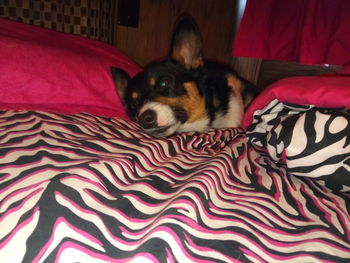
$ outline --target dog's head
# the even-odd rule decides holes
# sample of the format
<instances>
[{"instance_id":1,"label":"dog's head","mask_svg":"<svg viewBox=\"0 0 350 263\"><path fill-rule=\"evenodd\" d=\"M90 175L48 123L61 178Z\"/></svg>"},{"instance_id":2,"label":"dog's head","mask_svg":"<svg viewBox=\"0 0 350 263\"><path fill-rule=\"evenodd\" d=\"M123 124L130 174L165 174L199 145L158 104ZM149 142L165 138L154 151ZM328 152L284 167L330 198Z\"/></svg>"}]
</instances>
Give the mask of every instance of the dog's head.
<instances>
[{"instance_id":1,"label":"dog's head","mask_svg":"<svg viewBox=\"0 0 350 263\"><path fill-rule=\"evenodd\" d=\"M183 18L177 24L173 33L169 55L167 60L162 62L152 64L146 67L143 72L131 78L123 71L112 67L112 74L115 80L117 90L126 108L128 114L132 119L136 121L150 134L161 137L170 135L178 131L191 131L206 129L209 121L207 116L204 97L197 85L196 76L203 66L201 38L196 24L191 20L187 18Z\"/></svg>"}]
</instances>

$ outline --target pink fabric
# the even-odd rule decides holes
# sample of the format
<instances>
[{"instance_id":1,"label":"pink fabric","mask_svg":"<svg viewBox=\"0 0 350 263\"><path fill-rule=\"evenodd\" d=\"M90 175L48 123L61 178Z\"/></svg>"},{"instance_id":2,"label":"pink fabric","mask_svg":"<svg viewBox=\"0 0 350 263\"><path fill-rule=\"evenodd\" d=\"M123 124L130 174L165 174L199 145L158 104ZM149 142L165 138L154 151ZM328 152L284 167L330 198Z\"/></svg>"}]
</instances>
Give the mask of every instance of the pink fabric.
<instances>
[{"instance_id":1,"label":"pink fabric","mask_svg":"<svg viewBox=\"0 0 350 263\"><path fill-rule=\"evenodd\" d=\"M350 0L295 0L291 1L271 0L247 0L246 8L241 23L240 27L235 39L232 53L234 56L253 57L266 59L287 60L307 64L324 64L345 65L350 63Z\"/></svg>"},{"instance_id":2,"label":"pink fabric","mask_svg":"<svg viewBox=\"0 0 350 263\"><path fill-rule=\"evenodd\" d=\"M112 65L123 69L133 76L141 69L118 49L104 43L77 36L70 35L8 20L0 19L0 109L15 109L46 110L61 113L72 113L85 112L102 116L128 118L116 92L110 71Z\"/></svg>"},{"instance_id":3,"label":"pink fabric","mask_svg":"<svg viewBox=\"0 0 350 263\"><path fill-rule=\"evenodd\" d=\"M252 122L255 111L263 108L269 104L272 100L277 99L282 102L292 103L300 105L314 105L320 107L332 108L343 107L350 108L350 77L345 75L329 76L324 76L292 77L283 79L274 83L264 90L252 103L247 110L244 116L242 125L245 130Z\"/></svg>"}]
</instances>

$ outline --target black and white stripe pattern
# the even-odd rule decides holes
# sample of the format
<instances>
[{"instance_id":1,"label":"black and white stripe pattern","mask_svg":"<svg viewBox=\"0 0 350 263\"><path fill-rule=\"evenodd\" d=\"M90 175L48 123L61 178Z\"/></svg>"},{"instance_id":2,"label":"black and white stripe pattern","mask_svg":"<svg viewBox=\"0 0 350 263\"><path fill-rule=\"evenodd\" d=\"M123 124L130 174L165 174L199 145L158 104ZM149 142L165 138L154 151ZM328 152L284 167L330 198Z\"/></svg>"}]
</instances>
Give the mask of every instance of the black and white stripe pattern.
<instances>
[{"instance_id":1,"label":"black and white stripe pattern","mask_svg":"<svg viewBox=\"0 0 350 263\"><path fill-rule=\"evenodd\" d=\"M260 146L264 146L268 151L269 155L277 162L283 160L286 164L290 173L297 176L304 176L321 179L330 187L335 190L350 191L350 116L349 111L342 109L330 109L318 108L311 106L301 106L284 103L274 100L265 108L255 113L253 125L250 126L248 133L251 141Z\"/></svg>"}]
</instances>

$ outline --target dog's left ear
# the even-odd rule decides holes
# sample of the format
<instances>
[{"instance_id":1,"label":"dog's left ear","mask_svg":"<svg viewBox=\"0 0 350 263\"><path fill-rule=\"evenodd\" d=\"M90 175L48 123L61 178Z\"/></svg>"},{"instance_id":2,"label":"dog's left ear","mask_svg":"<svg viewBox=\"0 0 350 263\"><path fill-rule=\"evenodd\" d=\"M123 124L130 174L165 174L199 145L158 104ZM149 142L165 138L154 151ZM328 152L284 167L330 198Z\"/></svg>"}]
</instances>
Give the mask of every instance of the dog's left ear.
<instances>
[{"instance_id":1,"label":"dog's left ear","mask_svg":"<svg viewBox=\"0 0 350 263\"><path fill-rule=\"evenodd\" d=\"M130 79L130 77L127 72L119 68L111 67L111 73L115 84L115 88L119 95L123 103L125 104L125 95L127 86Z\"/></svg>"},{"instance_id":2,"label":"dog's left ear","mask_svg":"<svg viewBox=\"0 0 350 263\"><path fill-rule=\"evenodd\" d=\"M169 57L178 62L184 66L188 70L194 69L199 67L203 65L202 50L202 43L201 36L199 30L197 26L191 18L187 17L182 17L176 25L172 37L171 45Z\"/></svg>"}]
</instances>

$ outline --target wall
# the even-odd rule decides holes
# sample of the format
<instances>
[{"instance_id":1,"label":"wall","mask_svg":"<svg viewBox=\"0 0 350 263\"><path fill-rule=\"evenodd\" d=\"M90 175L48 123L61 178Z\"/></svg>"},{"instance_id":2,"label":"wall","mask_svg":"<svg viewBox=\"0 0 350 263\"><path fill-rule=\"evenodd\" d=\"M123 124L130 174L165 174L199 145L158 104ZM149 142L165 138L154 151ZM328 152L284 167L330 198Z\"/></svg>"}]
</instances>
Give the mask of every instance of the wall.
<instances>
[{"instance_id":1,"label":"wall","mask_svg":"<svg viewBox=\"0 0 350 263\"><path fill-rule=\"evenodd\" d=\"M181 13L186 12L191 14L195 19L202 33L204 54L206 58L218 60L227 63L231 63L231 54L232 42L235 28L236 0L140 0L140 8L139 27L137 28L115 25L114 44L131 57L134 61L143 66L153 60L158 58L162 58L167 55L171 33L175 21Z\"/></svg>"}]
</instances>

